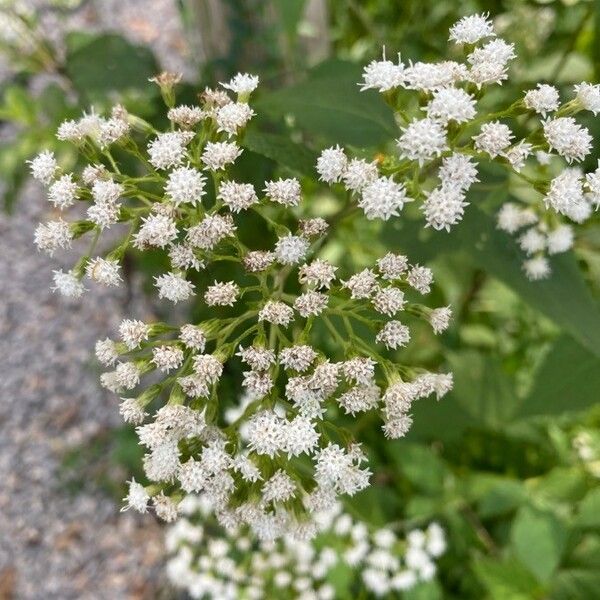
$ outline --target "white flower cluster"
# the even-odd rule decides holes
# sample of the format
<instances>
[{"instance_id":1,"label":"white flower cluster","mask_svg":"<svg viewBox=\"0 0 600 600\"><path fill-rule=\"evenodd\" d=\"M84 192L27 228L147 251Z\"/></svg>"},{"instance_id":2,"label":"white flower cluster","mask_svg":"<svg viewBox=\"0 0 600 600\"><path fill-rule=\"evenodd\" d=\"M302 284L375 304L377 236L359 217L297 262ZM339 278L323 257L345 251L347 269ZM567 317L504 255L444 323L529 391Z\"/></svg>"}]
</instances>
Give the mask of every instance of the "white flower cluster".
<instances>
[{"instance_id":1,"label":"white flower cluster","mask_svg":"<svg viewBox=\"0 0 600 600\"><path fill-rule=\"evenodd\" d=\"M535 197L528 206L504 205L499 216L499 227L513 233L526 226L532 227L520 235L519 242L528 256L523 268L530 279L539 279L550 275L550 265L546 255L567 251L573 245L574 231L565 218L576 223L582 223L600 203L600 171L585 175L574 167L561 168L561 159L569 164L584 160L592 150L592 135L572 116L581 111L600 112L600 85L581 83L574 87L575 98L562 104L557 88L548 84L539 84L506 109L490 114L478 113L478 106L490 84L500 84L508 78L508 65L515 56L513 45L497 37L490 19L485 14L464 17L451 28L449 37L464 53L465 62L446 61L437 63L395 63L387 59L372 62L365 67L361 90L377 89L393 109L400 128L396 154L382 158L377 163L361 158L349 158L340 146L324 149L316 164L320 179L332 185L340 183L352 194L368 219L389 219L398 215L407 202L418 199L428 227L448 231L462 220L467 205L466 196L472 185L478 182L478 161L495 160L508 169L511 181L523 180L533 187ZM528 113L539 118L527 120L528 134L518 141L506 120ZM414 115L407 114L406 107L415 106L406 95L418 91L422 100Z\"/></svg>"},{"instance_id":2,"label":"white flower cluster","mask_svg":"<svg viewBox=\"0 0 600 600\"><path fill-rule=\"evenodd\" d=\"M145 147L139 147L135 130L128 131L119 150L135 156L140 167L132 176L120 170L109 146L124 139L86 133L85 150L95 160L79 175L62 173L53 156L44 152L32 161L32 174L49 187L49 201L67 214L76 201L88 205L86 221L57 220L37 227L36 244L51 255L82 235L91 234L91 247L70 272L55 271L55 290L76 299L85 292L83 277L110 287L121 284L121 260L128 249L161 251L169 266L154 278L158 297L177 304L192 298L214 312L214 318L176 328L169 324L125 319L119 329L120 341L100 340L95 350L99 362L109 370L101 375L101 385L122 396L120 411L125 421L134 425L145 452L143 467L149 486L132 481L126 505L144 513L151 505L158 516L168 521L177 519L179 501L188 494L201 493L210 499L220 524L247 527L262 541L288 535L310 537L312 515L332 505L338 496L353 495L369 485L370 472L362 446L334 423L336 415L380 411L386 437L401 438L411 428L411 402L434 394L440 398L452 388L452 377L397 363L394 351L410 343L409 321L424 319L436 335L447 329L452 312L447 307L432 309L414 301L415 295L429 293L433 280L432 272L400 255L386 254L371 268L341 279L337 267L317 255L330 234L326 220L303 214L301 182L293 178L265 181L262 196L252 184L234 180L229 167L243 151L236 138L254 113L246 103L257 82L252 76L239 75L222 87L238 92L235 101L223 90L204 90L202 107L171 107L168 117L182 128L152 133ZM270 248L250 248L237 235L252 210L275 235ZM392 178L374 178L369 192L363 190L367 210L393 212L401 205L402 189L388 208L377 208L377 197L388 193ZM107 255L94 255L101 232L118 221L130 225L127 233ZM338 175L357 190L376 173L375 166L351 161ZM231 279L210 280L202 270L224 259L232 266ZM328 168L333 177L336 161L346 164L344 152L332 150ZM68 127L93 132L90 114ZM232 421L236 388L247 399ZM118 107L112 117L139 122ZM162 86L173 80L162 75ZM444 168L457 170L449 160ZM93 114L95 124L104 122Z\"/></svg>"},{"instance_id":3,"label":"white flower cluster","mask_svg":"<svg viewBox=\"0 0 600 600\"><path fill-rule=\"evenodd\" d=\"M312 542L287 536L275 542L257 543L240 528L231 528L216 535L212 527L210 501L204 496L188 496L181 504L184 517L167 530L166 541L167 551L171 556L167 564L167 576L174 586L187 592L191 598L206 598L216 600L236 599L284 598L300 600L334 600L337 590L329 581L334 570L345 567L351 570L350 580L345 582L347 586L381 598L412 589L423 582L432 580L436 574L436 560L447 550L444 530L435 522L424 530L412 529L403 540L390 528L369 530L364 523L355 521L337 505L317 515L314 522L316 537Z\"/></svg>"}]
</instances>

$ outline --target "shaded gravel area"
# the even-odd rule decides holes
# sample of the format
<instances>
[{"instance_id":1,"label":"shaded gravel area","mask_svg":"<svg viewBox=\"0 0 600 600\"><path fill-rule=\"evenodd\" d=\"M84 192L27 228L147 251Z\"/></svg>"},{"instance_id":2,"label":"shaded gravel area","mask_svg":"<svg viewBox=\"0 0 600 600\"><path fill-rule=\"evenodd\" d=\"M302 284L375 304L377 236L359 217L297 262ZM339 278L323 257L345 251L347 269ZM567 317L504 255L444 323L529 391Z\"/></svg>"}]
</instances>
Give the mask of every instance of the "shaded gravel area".
<instances>
[{"instance_id":1,"label":"shaded gravel area","mask_svg":"<svg viewBox=\"0 0 600 600\"><path fill-rule=\"evenodd\" d=\"M78 598L156 598L162 583L162 532L152 517L119 512L119 506L92 482L83 482L77 494L64 485L61 466L68 452L86 453L82 450L100 434L119 424L118 399L100 388L97 381L97 369L90 357L95 340L113 333L124 313L147 317L141 297L125 298L126 290L107 291L97 287L78 304L70 304L49 290L52 268L58 268L57 263L36 252L32 245L33 230L48 205L36 187L25 194L13 217L0 215L0 357L0 598ZM125 477L125 473L116 473L116 479Z\"/></svg>"},{"instance_id":2,"label":"shaded gravel area","mask_svg":"<svg viewBox=\"0 0 600 600\"><path fill-rule=\"evenodd\" d=\"M101 456L90 459L87 450L100 439L111 440L110 431L122 425L118 412L118 399L98 386L98 367L92 358L96 339L112 335L123 316L148 317L148 307L134 285L127 289L107 290L96 286L78 303L69 303L50 291L52 269L69 268L79 254L75 253L62 264L37 253L32 242L36 222L50 218L49 206L40 187L32 184L17 204L13 217L0 212L0 599L111 599L166 598L172 596L164 584L162 530L153 517L119 512L119 503L97 484L98 464L88 465L87 460L101 461L102 476L120 482L130 475ZM99 0L83 2L79 10L59 18L47 9L44 0L28 0L28 5L39 9L51 38L73 29L119 31L136 43L150 44L164 67L189 74L188 52L174 1L166 0L148 2L140 0ZM64 461L72 455L78 456L76 474ZM79 477L75 490L64 478Z\"/></svg>"}]
</instances>

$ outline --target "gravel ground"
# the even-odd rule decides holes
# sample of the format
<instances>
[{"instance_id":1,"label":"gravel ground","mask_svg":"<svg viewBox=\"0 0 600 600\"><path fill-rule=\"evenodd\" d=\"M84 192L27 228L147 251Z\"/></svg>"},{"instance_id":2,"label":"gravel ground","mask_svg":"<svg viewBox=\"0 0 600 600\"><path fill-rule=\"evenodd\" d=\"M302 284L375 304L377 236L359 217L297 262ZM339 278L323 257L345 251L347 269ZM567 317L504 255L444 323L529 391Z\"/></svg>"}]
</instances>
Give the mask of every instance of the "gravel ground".
<instances>
[{"instance_id":1,"label":"gravel ground","mask_svg":"<svg viewBox=\"0 0 600 600\"><path fill-rule=\"evenodd\" d=\"M66 452L80 449L101 433L119 424L116 398L99 389L96 369L90 356L95 340L113 332L124 314L147 316L143 299L134 295L126 299L125 290L109 291L95 289L78 304L69 304L49 290L52 268L58 268L55 262L36 252L32 246L33 229L48 206L38 188L28 190L13 217L0 215L0 279L2 286L0 311L0 483L0 598L10 597L11 590L15 598L156 598L162 575L162 532L152 517L121 513L116 503L92 483L84 484L78 494L69 491L61 480L61 465Z\"/></svg>"},{"instance_id":2,"label":"gravel ground","mask_svg":"<svg viewBox=\"0 0 600 600\"><path fill-rule=\"evenodd\" d=\"M162 530L152 517L119 512L119 505L93 481L98 464L90 465L85 449L121 423L117 410L118 400L99 387L97 367L91 359L95 340L112 334L124 315L144 318L149 312L144 299L132 289L109 291L97 287L79 303L69 303L50 291L52 270L74 264L69 259L62 265L36 252L31 240L36 223L48 217L48 205L40 188L32 184L20 200L12 217L0 213L0 427L0 599L112 599L163 598L171 596L164 585ZM190 73L187 51L173 0L152 0L152 11L141 10L149 4L140 0L97 0L85 2L80 10L58 23L52 14L40 13L53 34L60 36L68 29L118 30L134 41L151 45L165 68ZM79 480L76 491L66 485L63 464L69 453L79 454ZM122 470L102 463L103 474L119 482L130 476ZM46 5L42 0L29 0L30 7Z\"/></svg>"}]
</instances>

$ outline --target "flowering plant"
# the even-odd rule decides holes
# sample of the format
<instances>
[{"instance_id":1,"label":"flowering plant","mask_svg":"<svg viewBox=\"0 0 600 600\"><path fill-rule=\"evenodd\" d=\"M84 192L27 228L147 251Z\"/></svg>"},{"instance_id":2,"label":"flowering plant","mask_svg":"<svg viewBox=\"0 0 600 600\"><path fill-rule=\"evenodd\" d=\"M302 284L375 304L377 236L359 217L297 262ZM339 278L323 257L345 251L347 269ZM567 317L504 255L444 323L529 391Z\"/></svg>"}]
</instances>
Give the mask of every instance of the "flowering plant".
<instances>
[{"instance_id":1,"label":"flowering plant","mask_svg":"<svg viewBox=\"0 0 600 600\"><path fill-rule=\"evenodd\" d=\"M120 411L126 421L137 426L140 443L145 447L144 470L152 486L131 482L127 505L145 513L150 497L158 515L169 522L177 517L179 501L188 493L203 492L211 499L221 524L232 527L245 522L262 539L273 539L290 532L305 540L316 532L308 514L328 508L340 494L352 495L369 485L368 458L350 429L338 426L339 415L380 410L386 437L403 437L411 426L411 402L435 393L439 399L452 387L452 377L398 362L392 352L410 343L410 329L397 315L427 321L437 334L447 328L451 314L449 307L431 308L418 302L416 295L429 293L433 275L427 267L411 265L403 255L387 253L371 266L342 279L336 266L319 256L335 233L324 219L311 216L309 202L301 203L301 183L293 178L265 181L262 198L252 184L236 181L232 166L244 150L238 143L254 113L247 101L259 82L257 77L239 74L219 90L205 89L199 106L175 105L175 77L164 73L156 79L169 110L170 130L161 133L117 105L107 119L93 112L59 126L57 137L74 143L89 162L80 175L62 173L52 154L45 151L30 162L33 177L48 185L48 199L59 211L75 211L78 205L86 206L85 218L70 222L63 218L38 225L34 242L50 255L86 235L91 237L90 247L70 271L54 271L54 290L77 300L85 293L86 280L109 286L121 284L121 260L130 249L162 251L170 267L154 279L159 298L177 303L201 293L205 305L215 312L208 320L177 326L170 322L149 323L126 318L119 327L120 341L100 340L95 350L102 365L116 367L101 376L102 386L123 395ZM274 243L266 249L242 238L243 218L249 212L265 224ZM247 367L229 398L220 391L222 374L233 364ZM117 225L127 229L114 247L101 255L96 251L102 232ZM235 265L235 279L215 280L208 274L222 261ZM137 172L125 172L115 158L117 151L133 159ZM152 136L145 149L135 141L139 132ZM326 334L330 343L314 345ZM143 378L148 384L136 394Z\"/></svg>"},{"instance_id":2,"label":"flowering plant","mask_svg":"<svg viewBox=\"0 0 600 600\"><path fill-rule=\"evenodd\" d=\"M400 131L395 152L382 156L379 165L362 158L349 159L339 146L329 148L322 153L318 168L322 180L333 185L340 183L355 199L367 218L388 220L399 215L405 204L418 199L427 227L448 231L463 218L471 186L478 181L478 162L492 160L512 174L509 184L515 198L502 206L498 214L498 227L511 234L519 233L519 244L528 257L523 264L526 275L533 280L549 277L551 270L547 256L564 252L572 248L574 236L573 223L583 223L600 204L600 168L585 175L575 164L584 160L592 150L592 136L586 127L577 123L574 116L581 111L600 112L600 86L583 82L575 86L573 100L562 103L557 89L549 84L539 84L507 107L497 110L494 105L493 86L507 80L510 61L515 58L514 45L498 38L487 15L472 15L461 19L450 30L450 38L464 62L449 60L437 63L374 61L365 67L360 90L377 89L392 108Z\"/></svg>"}]
</instances>

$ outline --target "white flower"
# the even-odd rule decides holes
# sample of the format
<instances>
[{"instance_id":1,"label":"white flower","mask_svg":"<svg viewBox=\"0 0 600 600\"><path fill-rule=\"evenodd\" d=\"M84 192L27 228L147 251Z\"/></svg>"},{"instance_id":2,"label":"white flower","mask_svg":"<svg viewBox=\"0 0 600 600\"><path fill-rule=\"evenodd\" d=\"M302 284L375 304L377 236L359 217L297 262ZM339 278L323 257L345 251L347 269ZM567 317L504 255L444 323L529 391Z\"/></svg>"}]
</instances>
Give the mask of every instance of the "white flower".
<instances>
[{"instance_id":1,"label":"white flower","mask_svg":"<svg viewBox=\"0 0 600 600\"><path fill-rule=\"evenodd\" d=\"M240 357L242 361L249 365L254 371L264 371L268 369L275 363L276 357L275 352L269 349L252 346L244 349L241 345L238 352L236 355Z\"/></svg>"},{"instance_id":2,"label":"white flower","mask_svg":"<svg viewBox=\"0 0 600 600\"><path fill-rule=\"evenodd\" d=\"M347 158L342 148L335 146L326 149L322 151L317 161L316 169L322 181L332 184L341 180L344 174L347 164Z\"/></svg>"},{"instance_id":3,"label":"white flower","mask_svg":"<svg viewBox=\"0 0 600 600\"><path fill-rule=\"evenodd\" d=\"M282 205L290 207L296 206L299 204L301 197L301 190L300 183L296 178L282 179L280 178L278 181L266 181L264 192L269 199Z\"/></svg>"},{"instance_id":4,"label":"white flower","mask_svg":"<svg viewBox=\"0 0 600 600\"><path fill-rule=\"evenodd\" d=\"M210 306L233 306L238 297L240 290L238 285L231 281L225 282L215 282L215 283L207 288L204 297L205 302Z\"/></svg>"},{"instance_id":5,"label":"white flower","mask_svg":"<svg viewBox=\"0 0 600 600\"><path fill-rule=\"evenodd\" d=\"M51 289L58 292L65 297L79 299L86 290L84 286L76 275L72 272L64 272L61 270L55 270L53 273L53 277L54 285Z\"/></svg>"},{"instance_id":6,"label":"white flower","mask_svg":"<svg viewBox=\"0 0 600 600\"><path fill-rule=\"evenodd\" d=\"M124 319L119 326L119 332L122 339L129 350L134 350L144 341L148 339L150 332L150 326L139 320Z\"/></svg>"},{"instance_id":7,"label":"white flower","mask_svg":"<svg viewBox=\"0 0 600 600\"><path fill-rule=\"evenodd\" d=\"M446 132L442 124L429 118L423 119L415 119L407 126L402 129L402 134L396 142L400 151L400 157L417 161L421 167L426 162L441 155L447 148Z\"/></svg>"},{"instance_id":8,"label":"white flower","mask_svg":"<svg viewBox=\"0 0 600 600\"><path fill-rule=\"evenodd\" d=\"M288 326L293 319L293 309L282 302L278 301L268 301L259 312L258 317L258 321L266 321L276 325Z\"/></svg>"},{"instance_id":9,"label":"white flower","mask_svg":"<svg viewBox=\"0 0 600 600\"><path fill-rule=\"evenodd\" d=\"M385 59L381 61L371 61L363 70L363 82L361 85L361 91L369 89L375 89L380 92L384 92L395 88L403 84L404 66L400 61L396 64L391 61Z\"/></svg>"},{"instance_id":10,"label":"white flower","mask_svg":"<svg viewBox=\"0 0 600 600\"><path fill-rule=\"evenodd\" d=\"M96 281L101 284L108 286L117 286L121 283L122 279L119 272L120 268L119 262L116 260L108 260L101 257L96 257L95 259L90 259L86 265L86 276Z\"/></svg>"},{"instance_id":11,"label":"white flower","mask_svg":"<svg viewBox=\"0 0 600 600\"><path fill-rule=\"evenodd\" d=\"M107 367L113 365L117 361L119 354L117 347L114 341L106 337L104 340L98 340L95 345L95 355L100 364Z\"/></svg>"},{"instance_id":12,"label":"white flower","mask_svg":"<svg viewBox=\"0 0 600 600\"><path fill-rule=\"evenodd\" d=\"M195 205L200 202L205 193L205 189L206 179L202 173L191 167L180 167L173 170L169 175L165 188L165 193L173 202L177 206L183 203L188 203Z\"/></svg>"},{"instance_id":13,"label":"white flower","mask_svg":"<svg viewBox=\"0 0 600 600\"><path fill-rule=\"evenodd\" d=\"M117 203L125 190L123 186L111 180L106 180L97 178L93 181L92 188L92 195L96 203L101 203L112 204Z\"/></svg>"},{"instance_id":14,"label":"white flower","mask_svg":"<svg viewBox=\"0 0 600 600\"><path fill-rule=\"evenodd\" d=\"M207 142L204 148L201 158L206 167L214 171L223 169L228 165L234 162L242 154L242 150L235 142Z\"/></svg>"},{"instance_id":15,"label":"white flower","mask_svg":"<svg viewBox=\"0 0 600 600\"><path fill-rule=\"evenodd\" d=\"M60 249L66 249L70 248L73 235L70 224L62 219L45 223L40 223L36 228L34 235L34 242L38 249L46 252L49 256L53 256L56 250Z\"/></svg>"},{"instance_id":16,"label":"white flower","mask_svg":"<svg viewBox=\"0 0 600 600\"><path fill-rule=\"evenodd\" d=\"M558 90L552 85L538 83L537 88L529 91L525 94L524 101L526 107L540 114L545 117L547 113L557 110L560 105L560 100Z\"/></svg>"},{"instance_id":17,"label":"white flower","mask_svg":"<svg viewBox=\"0 0 600 600\"><path fill-rule=\"evenodd\" d=\"M344 288L350 290L352 299L365 299L370 297L375 291L377 287L377 276L373 270L365 269L360 272L352 276L346 281L342 282Z\"/></svg>"},{"instance_id":18,"label":"white flower","mask_svg":"<svg viewBox=\"0 0 600 600\"><path fill-rule=\"evenodd\" d=\"M520 172L525 165L525 161L531 154L533 146L529 143L522 140L520 142L502 153L503 155L509 162L515 171Z\"/></svg>"},{"instance_id":19,"label":"white flower","mask_svg":"<svg viewBox=\"0 0 600 600\"><path fill-rule=\"evenodd\" d=\"M268 373L251 370L251 371L244 372L243 377L242 385L247 391L251 398L256 399L260 399L265 397L270 392L273 387L273 381Z\"/></svg>"},{"instance_id":20,"label":"white flower","mask_svg":"<svg viewBox=\"0 0 600 600\"><path fill-rule=\"evenodd\" d=\"M253 251L246 254L243 259L243 264L247 271L252 272L259 272L264 270L271 266L275 260L275 253L268 251Z\"/></svg>"},{"instance_id":21,"label":"white flower","mask_svg":"<svg viewBox=\"0 0 600 600\"><path fill-rule=\"evenodd\" d=\"M471 157L458 153L454 153L442 159L442 164L439 170L438 175L441 181L442 187L446 189L454 187L460 190L465 191L469 189L473 183L478 181L477 174L477 166L472 161Z\"/></svg>"},{"instance_id":22,"label":"white flower","mask_svg":"<svg viewBox=\"0 0 600 600\"><path fill-rule=\"evenodd\" d=\"M430 291L430 287L433 280L433 273L429 268L418 265L414 265L410 270L407 277L407 283L421 294L428 294Z\"/></svg>"},{"instance_id":23,"label":"white flower","mask_svg":"<svg viewBox=\"0 0 600 600\"><path fill-rule=\"evenodd\" d=\"M371 220L377 218L387 220L393 216L397 216L407 200L406 192L403 184L395 182L392 177L381 177L369 183L363 188L358 203L359 207L363 210L367 219Z\"/></svg>"},{"instance_id":24,"label":"white flower","mask_svg":"<svg viewBox=\"0 0 600 600\"><path fill-rule=\"evenodd\" d=\"M467 76L467 68L462 64L451 61L445 61L438 63L427 63L423 62L411 63L404 73L404 87L408 89L418 90L426 92L430 92L453 85L459 81L464 80Z\"/></svg>"},{"instance_id":25,"label":"white flower","mask_svg":"<svg viewBox=\"0 0 600 600\"><path fill-rule=\"evenodd\" d=\"M232 212L237 213L250 207L254 204L258 202L258 197L252 184L241 183L237 183L233 181L225 181L219 186L218 199L222 201Z\"/></svg>"},{"instance_id":26,"label":"white flower","mask_svg":"<svg viewBox=\"0 0 600 600\"><path fill-rule=\"evenodd\" d=\"M179 105L170 109L167 114L168 119L185 129L191 129L201 121L205 116L204 112L198 106Z\"/></svg>"},{"instance_id":27,"label":"white flower","mask_svg":"<svg viewBox=\"0 0 600 600\"><path fill-rule=\"evenodd\" d=\"M296 491L296 485L289 475L280 469L268 480L264 484L262 489L263 497L263 501L267 503L272 501L277 502L284 502L294 496Z\"/></svg>"},{"instance_id":28,"label":"white flower","mask_svg":"<svg viewBox=\"0 0 600 600\"><path fill-rule=\"evenodd\" d=\"M573 228L568 225L559 225L557 228L547 234L547 246L549 254L559 254L568 251L573 245L574 237Z\"/></svg>"},{"instance_id":29,"label":"white flower","mask_svg":"<svg viewBox=\"0 0 600 600\"><path fill-rule=\"evenodd\" d=\"M248 424L248 447L253 451L260 455L265 455L272 457L284 448L285 444L284 431L284 427L285 421L279 417L272 411L265 410L254 415L250 420Z\"/></svg>"},{"instance_id":30,"label":"white flower","mask_svg":"<svg viewBox=\"0 0 600 600\"><path fill-rule=\"evenodd\" d=\"M66 120L60 124L57 130L56 137L62 141L68 141L72 143L78 143L82 141L85 136L85 134L81 127L79 122L74 120Z\"/></svg>"},{"instance_id":31,"label":"white flower","mask_svg":"<svg viewBox=\"0 0 600 600\"><path fill-rule=\"evenodd\" d=\"M218 130L226 133L230 136L237 134L239 129L244 128L248 122L255 114L248 104L240 102L234 103L232 102L221 107L217 110L215 118L217 123Z\"/></svg>"},{"instance_id":32,"label":"white flower","mask_svg":"<svg viewBox=\"0 0 600 600\"><path fill-rule=\"evenodd\" d=\"M180 333L179 338L186 347L201 352L205 351L206 337L201 327L190 324L185 324L180 329Z\"/></svg>"},{"instance_id":33,"label":"white flower","mask_svg":"<svg viewBox=\"0 0 600 600\"><path fill-rule=\"evenodd\" d=\"M317 352L312 347L305 345L295 345L297 346L288 347L281 350L279 356L279 363L286 369L290 369L301 372L306 371L312 364L317 356Z\"/></svg>"},{"instance_id":34,"label":"white flower","mask_svg":"<svg viewBox=\"0 0 600 600\"><path fill-rule=\"evenodd\" d=\"M583 185L583 178L581 172L576 169L566 169L550 181L550 188L544 199L547 208L551 207L557 212L563 214L567 214L571 207L585 204Z\"/></svg>"},{"instance_id":35,"label":"white flower","mask_svg":"<svg viewBox=\"0 0 600 600\"><path fill-rule=\"evenodd\" d=\"M279 262L285 265L292 265L297 264L304 260L309 248L310 244L305 238L288 234L287 236L279 238L275 247L275 253Z\"/></svg>"},{"instance_id":36,"label":"white flower","mask_svg":"<svg viewBox=\"0 0 600 600\"><path fill-rule=\"evenodd\" d=\"M508 126L497 121L482 124L480 133L473 137L476 149L482 152L487 152L492 159L500 154L509 146L514 136Z\"/></svg>"},{"instance_id":37,"label":"white flower","mask_svg":"<svg viewBox=\"0 0 600 600\"><path fill-rule=\"evenodd\" d=\"M119 414L123 417L124 422L136 425L141 425L144 421L147 414L139 403L136 398L123 398L119 406Z\"/></svg>"},{"instance_id":38,"label":"white flower","mask_svg":"<svg viewBox=\"0 0 600 600\"><path fill-rule=\"evenodd\" d=\"M370 385L373 383L375 362L369 357L358 357L345 361L342 366L343 373L347 380L362 385Z\"/></svg>"},{"instance_id":39,"label":"white flower","mask_svg":"<svg viewBox=\"0 0 600 600\"><path fill-rule=\"evenodd\" d=\"M203 260L198 259L192 246L185 244L171 244L169 248L169 258L174 269L180 269L184 270L191 269L199 270L204 268L205 264Z\"/></svg>"},{"instance_id":40,"label":"white flower","mask_svg":"<svg viewBox=\"0 0 600 600\"><path fill-rule=\"evenodd\" d=\"M227 83L220 83L221 86L234 92L240 95L246 96L253 92L257 88L259 81L259 77L247 74L238 73Z\"/></svg>"},{"instance_id":41,"label":"white flower","mask_svg":"<svg viewBox=\"0 0 600 600\"><path fill-rule=\"evenodd\" d=\"M328 297L324 294L313 291L309 291L297 297L294 303L294 309L303 317L307 317L320 314L327 306L328 302Z\"/></svg>"},{"instance_id":42,"label":"white flower","mask_svg":"<svg viewBox=\"0 0 600 600\"><path fill-rule=\"evenodd\" d=\"M26 162L30 165L31 176L35 179L45 184L49 184L53 179L56 172L59 168L53 152L47 151L43 151L31 160Z\"/></svg>"},{"instance_id":43,"label":"white flower","mask_svg":"<svg viewBox=\"0 0 600 600\"><path fill-rule=\"evenodd\" d=\"M128 495L123 500L127 504L120 510L124 511L132 508L138 512L143 513L147 513L147 505L150 497L143 486L136 482L133 477L129 484Z\"/></svg>"},{"instance_id":44,"label":"white flower","mask_svg":"<svg viewBox=\"0 0 600 600\"><path fill-rule=\"evenodd\" d=\"M499 68L505 68L508 62L516 57L514 50L514 44L508 43L502 39L495 39L485 44L484 46L476 48L468 55L467 60L475 70L479 66L487 65L491 68L494 65Z\"/></svg>"},{"instance_id":45,"label":"white flower","mask_svg":"<svg viewBox=\"0 0 600 600\"><path fill-rule=\"evenodd\" d=\"M600 113L600 85L596 84L591 84L584 82L574 86L577 97L577 99L585 109L591 111L595 117L599 111Z\"/></svg>"},{"instance_id":46,"label":"white flower","mask_svg":"<svg viewBox=\"0 0 600 600\"><path fill-rule=\"evenodd\" d=\"M182 350L175 346L162 345L155 348L152 351L153 356L152 361L156 366L160 370L167 373L172 370L180 367L184 359L184 354Z\"/></svg>"},{"instance_id":47,"label":"white flower","mask_svg":"<svg viewBox=\"0 0 600 600\"><path fill-rule=\"evenodd\" d=\"M48 200L56 207L62 210L72 205L75 201L78 195L78 185L72 180L73 174L67 174L62 176L51 184L48 191Z\"/></svg>"},{"instance_id":48,"label":"white flower","mask_svg":"<svg viewBox=\"0 0 600 600\"><path fill-rule=\"evenodd\" d=\"M163 248L171 243L177 237L177 227L175 221L166 215L156 214L152 214L147 217L142 219L142 225L139 230L134 236L134 240L133 245L138 249L142 250L149 246L151 246Z\"/></svg>"},{"instance_id":49,"label":"white flower","mask_svg":"<svg viewBox=\"0 0 600 600\"><path fill-rule=\"evenodd\" d=\"M377 260L377 266L382 275L383 279L390 280L398 279L406 272L408 265L408 260L405 256L392 253L387 253L385 256Z\"/></svg>"},{"instance_id":50,"label":"white flower","mask_svg":"<svg viewBox=\"0 0 600 600\"><path fill-rule=\"evenodd\" d=\"M452 309L448 306L446 307L441 307L433 310L429 313L428 318L429 321L435 334L439 334L443 332L448 328L450 320L452 316Z\"/></svg>"},{"instance_id":51,"label":"white flower","mask_svg":"<svg viewBox=\"0 0 600 600\"><path fill-rule=\"evenodd\" d=\"M462 190L455 187L442 187L430 191L426 199L422 205L422 210L426 218L427 224L437 230L445 229L446 231L450 231L451 226L461 221L464 214L464 207L468 205L464 198Z\"/></svg>"},{"instance_id":52,"label":"white flower","mask_svg":"<svg viewBox=\"0 0 600 600\"><path fill-rule=\"evenodd\" d=\"M160 133L148 146L149 162L157 169L165 169L181 165L184 159L186 150L186 146L192 138L194 134L190 132L175 131L175 132Z\"/></svg>"},{"instance_id":53,"label":"white flower","mask_svg":"<svg viewBox=\"0 0 600 600\"><path fill-rule=\"evenodd\" d=\"M536 223L538 219L533 210L520 208L520 207L513 203L507 202L501 208L497 215L498 228L512 234L522 227Z\"/></svg>"},{"instance_id":54,"label":"white flower","mask_svg":"<svg viewBox=\"0 0 600 600\"><path fill-rule=\"evenodd\" d=\"M358 159L354 158L348 162L347 166L342 178L346 189L356 192L360 191L367 185L377 179L378 175L378 170L375 162L368 162L363 159Z\"/></svg>"},{"instance_id":55,"label":"white flower","mask_svg":"<svg viewBox=\"0 0 600 600\"><path fill-rule=\"evenodd\" d=\"M329 289L332 283L335 279L335 274L337 267L321 259L316 259L308 264L303 265L299 270L299 282L316 288L317 289L324 288Z\"/></svg>"},{"instance_id":56,"label":"white flower","mask_svg":"<svg viewBox=\"0 0 600 600\"><path fill-rule=\"evenodd\" d=\"M214 215L208 215L197 225L188 229L186 238L189 244L195 247L205 250L212 250L221 240L233 235L236 229L231 215L223 215L216 214Z\"/></svg>"},{"instance_id":57,"label":"white flower","mask_svg":"<svg viewBox=\"0 0 600 600\"><path fill-rule=\"evenodd\" d=\"M380 388L376 385L372 383L365 385L359 385L351 388L339 397L337 401L347 414L355 415L356 413L365 412L374 408L378 405L380 398Z\"/></svg>"},{"instance_id":58,"label":"white flower","mask_svg":"<svg viewBox=\"0 0 600 600\"><path fill-rule=\"evenodd\" d=\"M473 97L463 90L458 88L448 87L434 92L433 97L424 109L426 111L429 118L440 120L443 124L453 120L458 123L464 123L474 118L476 114L475 101Z\"/></svg>"},{"instance_id":59,"label":"white flower","mask_svg":"<svg viewBox=\"0 0 600 600\"><path fill-rule=\"evenodd\" d=\"M489 14L476 14L463 17L451 27L450 32L449 40L453 41L458 44L473 44L484 38L495 36L492 22L489 18Z\"/></svg>"},{"instance_id":60,"label":"white flower","mask_svg":"<svg viewBox=\"0 0 600 600\"><path fill-rule=\"evenodd\" d=\"M536 227L532 227L525 232L519 239L519 243L522 250L531 255L544 250L546 246L546 238Z\"/></svg>"},{"instance_id":61,"label":"white flower","mask_svg":"<svg viewBox=\"0 0 600 600\"><path fill-rule=\"evenodd\" d=\"M174 303L185 300L194 295L194 285L179 274L170 272L153 278L155 279L155 285L159 292L159 298L165 298L172 301Z\"/></svg>"},{"instance_id":62,"label":"white flower","mask_svg":"<svg viewBox=\"0 0 600 600\"><path fill-rule=\"evenodd\" d=\"M527 260L523 263L523 267L528 278L533 281L547 278L551 272L548 260L542 256L538 256Z\"/></svg>"},{"instance_id":63,"label":"white flower","mask_svg":"<svg viewBox=\"0 0 600 600\"><path fill-rule=\"evenodd\" d=\"M387 287L378 290L372 298L373 307L380 313L392 317L399 311L403 309L405 302L403 292L397 288L393 287Z\"/></svg>"},{"instance_id":64,"label":"white flower","mask_svg":"<svg viewBox=\"0 0 600 600\"><path fill-rule=\"evenodd\" d=\"M405 346L410 340L410 332L407 326L403 325L398 321L388 321L376 336L376 340L378 343L382 343L389 349L397 349L398 347Z\"/></svg>"},{"instance_id":65,"label":"white flower","mask_svg":"<svg viewBox=\"0 0 600 600\"><path fill-rule=\"evenodd\" d=\"M550 149L554 150L562 156L570 163L574 160L581 161L590 153L592 138L588 130L577 123L573 117L560 117L555 119L549 119L544 122L543 128L545 137Z\"/></svg>"}]
</instances>

